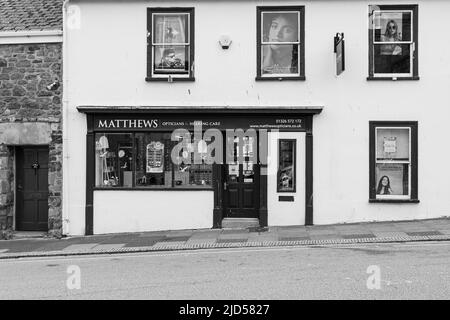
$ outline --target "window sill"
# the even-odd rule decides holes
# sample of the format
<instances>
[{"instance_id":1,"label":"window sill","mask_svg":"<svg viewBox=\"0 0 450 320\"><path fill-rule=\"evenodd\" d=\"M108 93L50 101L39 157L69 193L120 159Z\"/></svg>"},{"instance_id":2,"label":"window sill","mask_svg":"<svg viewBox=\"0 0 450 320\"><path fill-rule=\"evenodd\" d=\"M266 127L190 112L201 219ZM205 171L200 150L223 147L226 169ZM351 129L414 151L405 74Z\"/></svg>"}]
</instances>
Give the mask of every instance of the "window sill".
<instances>
[{"instance_id":1,"label":"window sill","mask_svg":"<svg viewBox=\"0 0 450 320\"><path fill-rule=\"evenodd\" d=\"M306 80L305 76L287 77L264 77L258 76L254 79L257 81L296 81L304 81Z\"/></svg>"},{"instance_id":2,"label":"window sill","mask_svg":"<svg viewBox=\"0 0 450 320\"><path fill-rule=\"evenodd\" d=\"M169 82L168 78L156 78L146 77L145 80L147 82L166 82L170 83L175 82L184 82L188 81L193 82L195 81L195 77L189 77L185 78L177 77L172 77L172 80L170 81Z\"/></svg>"},{"instance_id":3,"label":"window sill","mask_svg":"<svg viewBox=\"0 0 450 320\"><path fill-rule=\"evenodd\" d=\"M367 79L367 81L387 81L385 80L392 81L397 81L410 80L408 81L415 80L420 80L420 78L419 76L407 77L378 77L368 76Z\"/></svg>"},{"instance_id":4,"label":"window sill","mask_svg":"<svg viewBox=\"0 0 450 320\"><path fill-rule=\"evenodd\" d=\"M369 203L420 203L420 200L416 199L369 199Z\"/></svg>"},{"instance_id":5,"label":"window sill","mask_svg":"<svg viewBox=\"0 0 450 320\"><path fill-rule=\"evenodd\" d=\"M185 187L174 187L172 188L164 187L158 188L160 187L134 187L136 188L130 187L94 187L93 190L96 191L213 191L213 187L191 187L193 188Z\"/></svg>"}]
</instances>

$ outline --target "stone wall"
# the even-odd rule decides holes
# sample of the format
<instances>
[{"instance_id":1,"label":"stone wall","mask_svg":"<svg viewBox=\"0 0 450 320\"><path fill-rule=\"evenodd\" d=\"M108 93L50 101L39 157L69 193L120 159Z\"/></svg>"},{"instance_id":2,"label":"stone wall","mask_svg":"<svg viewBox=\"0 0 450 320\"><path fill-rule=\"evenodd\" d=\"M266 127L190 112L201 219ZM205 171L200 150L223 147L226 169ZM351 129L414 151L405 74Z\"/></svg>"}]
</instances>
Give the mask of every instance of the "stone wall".
<instances>
[{"instance_id":1,"label":"stone wall","mask_svg":"<svg viewBox=\"0 0 450 320\"><path fill-rule=\"evenodd\" d=\"M0 144L0 230L10 229L13 225L13 214L14 202L13 204L14 196L13 192L14 188L14 183L13 166L14 164L13 149L9 148L5 144Z\"/></svg>"},{"instance_id":2,"label":"stone wall","mask_svg":"<svg viewBox=\"0 0 450 320\"><path fill-rule=\"evenodd\" d=\"M0 225L12 227L14 190L13 181L14 147L24 145L48 145L49 149L49 233L57 236L61 234L62 228L62 212L61 208L62 184L62 132L61 117L62 81L62 45L58 43L50 43L46 44L22 44L0 45L0 182ZM47 87L55 82L59 84L50 89Z\"/></svg>"},{"instance_id":3,"label":"stone wall","mask_svg":"<svg viewBox=\"0 0 450 320\"><path fill-rule=\"evenodd\" d=\"M31 44L29 45L0 45L0 121L20 121L25 122L30 121L59 122L61 117L61 87L54 91L49 90L45 88L56 80L61 82L62 68L61 44Z\"/></svg>"}]
</instances>

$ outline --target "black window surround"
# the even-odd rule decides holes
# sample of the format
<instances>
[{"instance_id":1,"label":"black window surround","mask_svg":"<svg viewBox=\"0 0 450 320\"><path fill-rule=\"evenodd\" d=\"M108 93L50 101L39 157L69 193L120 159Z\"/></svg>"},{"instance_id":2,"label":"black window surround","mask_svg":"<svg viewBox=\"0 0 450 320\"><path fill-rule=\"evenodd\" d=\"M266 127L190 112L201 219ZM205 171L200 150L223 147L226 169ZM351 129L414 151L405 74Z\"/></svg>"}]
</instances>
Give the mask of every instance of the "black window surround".
<instances>
[{"instance_id":1,"label":"black window surround","mask_svg":"<svg viewBox=\"0 0 450 320\"><path fill-rule=\"evenodd\" d=\"M418 61L419 46L418 45L418 5L370 5L368 18L369 18L368 38L369 66L369 75L366 80L389 80L393 81L400 80L419 80ZM412 23L411 27L412 35L411 43L409 47L411 58L410 67L411 73L405 76L399 74L394 74L390 75L385 73L379 74L375 73L375 66L374 59L375 55L374 48L374 29L373 27L376 11L408 11L412 12Z\"/></svg>"},{"instance_id":2,"label":"black window surround","mask_svg":"<svg viewBox=\"0 0 450 320\"><path fill-rule=\"evenodd\" d=\"M255 81L270 81L293 80L305 80L305 28L305 6L257 6L257 15L256 19L257 23L257 33L256 37L257 41L257 48L256 75ZM276 74L272 75L268 74L263 75L262 72L263 56L262 52L263 40L263 28L262 24L264 23L262 16L264 13L271 14L279 14L298 13L298 41L293 42L296 47L293 51L293 56L297 55L297 64L296 69L298 69L296 73ZM298 51L295 54L294 51Z\"/></svg>"},{"instance_id":3,"label":"black window surround","mask_svg":"<svg viewBox=\"0 0 450 320\"><path fill-rule=\"evenodd\" d=\"M147 76L144 80L149 81L175 82L182 81L195 81L194 73L195 41L195 34L194 29L195 25L195 21L194 17L195 9L191 7L173 7L171 8L147 8ZM185 25L189 29L185 31L185 39L182 44L175 44L171 43L167 44L163 43L155 44L155 34L154 27L155 21L154 16L157 15L186 15L186 20ZM170 57L168 54L172 53L173 64L176 65L176 61L181 61L184 59L175 58L177 53L180 54L175 48L175 46L179 50L184 46L185 48L183 53L185 62L184 69L180 68L177 70L167 68L165 72L160 70L156 70L156 59L161 58L161 65L163 65L163 59L166 55ZM160 54L161 56L155 54L155 47L160 46L162 51L164 47L172 47L165 49Z\"/></svg>"},{"instance_id":4,"label":"black window surround","mask_svg":"<svg viewBox=\"0 0 450 320\"><path fill-rule=\"evenodd\" d=\"M418 121L370 121L369 124L369 202L374 203L419 203L418 196ZM402 165L406 167L409 165L409 171L405 174L409 177L408 188L408 196L394 196L396 195L381 196L377 195L377 188L383 178L377 180L377 176L376 166L378 162L377 155L377 130L390 130L388 129L399 130L409 130L409 161L396 163L395 160L389 163L399 166ZM397 148L397 144L395 141L395 146L389 145L387 147ZM379 175L383 174L381 171Z\"/></svg>"}]
</instances>

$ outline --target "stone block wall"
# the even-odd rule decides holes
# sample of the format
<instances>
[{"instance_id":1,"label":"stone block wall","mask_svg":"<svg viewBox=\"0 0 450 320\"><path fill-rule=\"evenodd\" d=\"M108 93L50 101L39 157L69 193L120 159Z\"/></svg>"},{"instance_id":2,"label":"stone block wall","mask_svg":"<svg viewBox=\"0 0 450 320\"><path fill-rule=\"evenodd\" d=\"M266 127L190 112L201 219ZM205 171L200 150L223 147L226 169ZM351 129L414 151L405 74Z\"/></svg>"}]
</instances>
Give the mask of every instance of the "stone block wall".
<instances>
[{"instance_id":1,"label":"stone block wall","mask_svg":"<svg viewBox=\"0 0 450 320\"><path fill-rule=\"evenodd\" d=\"M0 45L0 226L12 227L14 208L13 200L14 196L14 147L25 145L49 145L49 233L56 236L62 233L62 125L61 121L62 99L62 43L47 43L45 44L8 44ZM56 82L60 85L50 89L46 87Z\"/></svg>"},{"instance_id":2,"label":"stone block wall","mask_svg":"<svg viewBox=\"0 0 450 320\"><path fill-rule=\"evenodd\" d=\"M0 230L10 229L13 224L13 204L14 196L13 192L14 188L14 177L13 172L14 160L13 149L9 148L5 144L0 144Z\"/></svg>"},{"instance_id":3,"label":"stone block wall","mask_svg":"<svg viewBox=\"0 0 450 320\"><path fill-rule=\"evenodd\" d=\"M0 122L28 122L40 121L47 122L60 122L61 116L61 85L57 90L51 91L46 88L57 79L61 84L62 68L62 60L61 51L62 47L60 43L51 44L5 45L0 45Z\"/></svg>"}]
</instances>

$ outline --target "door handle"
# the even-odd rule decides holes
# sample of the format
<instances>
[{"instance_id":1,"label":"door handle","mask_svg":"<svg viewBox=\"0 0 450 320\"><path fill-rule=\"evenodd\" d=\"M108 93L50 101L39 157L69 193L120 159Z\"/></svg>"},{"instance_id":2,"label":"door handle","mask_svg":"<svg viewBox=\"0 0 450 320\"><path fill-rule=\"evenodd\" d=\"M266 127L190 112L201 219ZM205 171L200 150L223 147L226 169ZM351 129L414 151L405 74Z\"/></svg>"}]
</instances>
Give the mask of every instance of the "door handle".
<instances>
[{"instance_id":1,"label":"door handle","mask_svg":"<svg viewBox=\"0 0 450 320\"><path fill-rule=\"evenodd\" d=\"M225 182L223 184L223 189L226 190L227 190L228 184L229 183Z\"/></svg>"}]
</instances>

